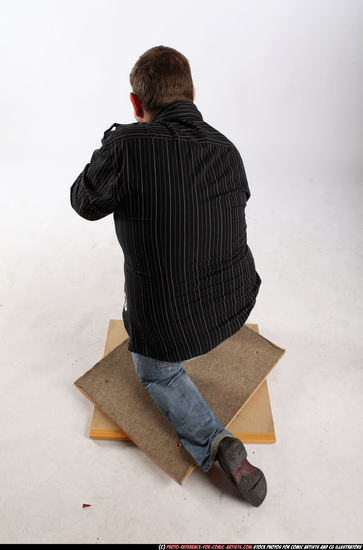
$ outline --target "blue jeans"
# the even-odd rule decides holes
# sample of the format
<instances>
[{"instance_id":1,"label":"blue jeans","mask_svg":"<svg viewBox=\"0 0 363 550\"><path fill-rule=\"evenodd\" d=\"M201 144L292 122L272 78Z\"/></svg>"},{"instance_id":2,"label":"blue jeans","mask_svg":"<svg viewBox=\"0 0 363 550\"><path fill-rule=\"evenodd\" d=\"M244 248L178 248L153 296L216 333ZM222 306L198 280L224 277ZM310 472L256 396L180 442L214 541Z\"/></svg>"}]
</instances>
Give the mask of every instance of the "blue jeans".
<instances>
[{"instance_id":1,"label":"blue jeans","mask_svg":"<svg viewBox=\"0 0 363 550\"><path fill-rule=\"evenodd\" d=\"M234 436L221 423L213 413L199 392L196 386L183 367L185 361L177 362L163 361L132 352L133 359L136 373L139 379L146 388L160 410L171 424L175 431L181 443L203 471L208 471L215 459L220 441L227 436ZM195 356L192 360L201 356Z\"/></svg>"}]
</instances>

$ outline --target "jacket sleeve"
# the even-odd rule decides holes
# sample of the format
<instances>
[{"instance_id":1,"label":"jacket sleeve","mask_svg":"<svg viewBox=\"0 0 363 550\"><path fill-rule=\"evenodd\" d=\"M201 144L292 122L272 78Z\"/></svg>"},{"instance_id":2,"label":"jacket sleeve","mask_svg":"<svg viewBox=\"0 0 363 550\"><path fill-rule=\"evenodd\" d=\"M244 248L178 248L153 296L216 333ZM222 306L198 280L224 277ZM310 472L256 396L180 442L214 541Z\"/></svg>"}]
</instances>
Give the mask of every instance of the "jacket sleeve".
<instances>
[{"instance_id":1,"label":"jacket sleeve","mask_svg":"<svg viewBox=\"0 0 363 550\"><path fill-rule=\"evenodd\" d=\"M74 182L70 189L70 200L72 208L82 217L88 220L98 220L110 214L117 208L120 198L120 188L122 184L120 164L122 165L122 159L115 157L119 154L115 144L108 143L106 138L108 130L101 141L102 146L94 151L90 160Z\"/></svg>"}]
</instances>

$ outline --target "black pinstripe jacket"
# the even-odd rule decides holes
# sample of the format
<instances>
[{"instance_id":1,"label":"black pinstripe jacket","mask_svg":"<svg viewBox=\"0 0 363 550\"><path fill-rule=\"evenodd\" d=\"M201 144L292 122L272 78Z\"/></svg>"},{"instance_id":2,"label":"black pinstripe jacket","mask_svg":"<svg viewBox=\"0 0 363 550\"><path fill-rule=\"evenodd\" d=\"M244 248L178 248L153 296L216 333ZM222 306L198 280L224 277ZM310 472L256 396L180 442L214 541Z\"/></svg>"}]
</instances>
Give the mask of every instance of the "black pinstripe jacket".
<instances>
[{"instance_id":1,"label":"black pinstripe jacket","mask_svg":"<svg viewBox=\"0 0 363 550\"><path fill-rule=\"evenodd\" d=\"M70 191L71 205L81 217L96 220L113 213L116 235L124 253L125 295L122 317L129 336L128 350L165 361L181 361L206 353L240 329L254 307L261 280L256 270L253 256L247 244L245 209L250 193L241 156L232 142L206 122L193 102L177 100L155 114L149 123L113 124L104 134L101 147L93 152L91 159L72 185Z\"/></svg>"}]
</instances>

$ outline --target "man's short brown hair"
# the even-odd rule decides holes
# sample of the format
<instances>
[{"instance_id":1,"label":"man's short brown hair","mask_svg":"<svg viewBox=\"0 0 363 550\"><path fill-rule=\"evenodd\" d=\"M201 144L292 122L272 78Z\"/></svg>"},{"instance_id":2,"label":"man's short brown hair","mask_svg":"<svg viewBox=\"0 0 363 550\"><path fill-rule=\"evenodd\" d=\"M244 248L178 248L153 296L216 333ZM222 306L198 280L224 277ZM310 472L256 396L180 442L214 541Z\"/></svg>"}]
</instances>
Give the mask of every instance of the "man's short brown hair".
<instances>
[{"instance_id":1,"label":"man's short brown hair","mask_svg":"<svg viewBox=\"0 0 363 550\"><path fill-rule=\"evenodd\" d=\"M160 45L152 48L148 50L141 55L132 69L130 76L130 82L132 87L132 91L137 95L143 107L146 111L151 113L177 100L184 100L193 101L193 82L189 63L186 57L178 51L172 48Z\"/></svg>"}]
</instances>

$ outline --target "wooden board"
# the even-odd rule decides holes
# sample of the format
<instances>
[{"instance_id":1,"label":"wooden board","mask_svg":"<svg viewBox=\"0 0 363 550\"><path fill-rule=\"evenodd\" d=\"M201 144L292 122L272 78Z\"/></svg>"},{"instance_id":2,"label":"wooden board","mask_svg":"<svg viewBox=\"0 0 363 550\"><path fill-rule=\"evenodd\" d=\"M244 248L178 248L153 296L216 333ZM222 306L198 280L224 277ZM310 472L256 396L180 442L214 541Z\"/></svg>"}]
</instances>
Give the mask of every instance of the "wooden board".
<instances>
[{"instance_id":1,"label":"wooden board","mask_svg":"<svg viewBox=\"0 0 363 550\"><path fill-rule=\"evenodd\" d=\"M275 443L276 439L268 389L267 380L265 380L261 386L253 395L230 425L229 429L235 436L245 443ZM89 435L91 439L104 440L110 440L129 441L128 435L109 419L100 409L95 406L93 412ZM109 324L104 354L106 355L124 341L128 339L128 335L124 327L123 320L111 320ZM258 324L246 324L247 327L258 332Z\"/></svg>"},{"instance_id":2,"label":"wooden board","mask_svg":"<svg viewBox=\"0 0 363 550\"><path fill-rule=\"evenodd\" d=\"M159 466L178 482L182 483L195 467L193 459L180 443L172 427L160 411L144 387L137 378L127 339L110 352L75 382L76 387L89 399ZM239 331L201 357L186 362L185 368L196 384L200 392L220 421L228 428L258 388L262 385L268 374L286 351L244 325Z\"/></svg>"}]
</instances>

